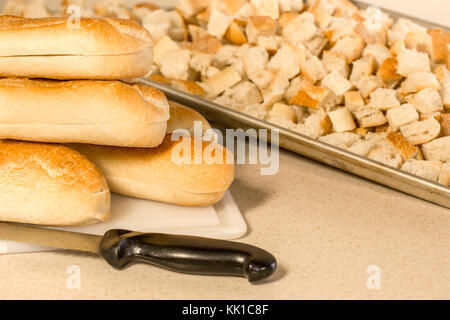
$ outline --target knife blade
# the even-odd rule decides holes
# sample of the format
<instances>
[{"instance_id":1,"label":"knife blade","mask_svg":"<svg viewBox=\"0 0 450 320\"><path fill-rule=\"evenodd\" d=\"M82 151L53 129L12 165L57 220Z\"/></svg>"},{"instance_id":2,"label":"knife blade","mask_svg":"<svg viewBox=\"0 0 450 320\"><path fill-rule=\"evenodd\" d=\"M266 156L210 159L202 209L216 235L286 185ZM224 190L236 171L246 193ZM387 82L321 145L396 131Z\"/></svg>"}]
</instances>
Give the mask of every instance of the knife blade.
<instances>
[{"instance_id":1,"label":"knife blade","mask_svg":"<svg viewBox=\"0 0 450 320\"><path fill-rule=\"evenodd\" d=\"M198 237L165 234L159 233L143 233L117 229L108 231L102 236L57 230L6 222L0 222L0 239L22 242L69 250L88 252L99 254L113 267L120 270L132 263L143 262L176 272L193 274L233 276L245 277L251 282L259 281L268 277L275 272L277 265L275 257L263 249L250 245L237 242Z\"/></svg>"}]
</instances>

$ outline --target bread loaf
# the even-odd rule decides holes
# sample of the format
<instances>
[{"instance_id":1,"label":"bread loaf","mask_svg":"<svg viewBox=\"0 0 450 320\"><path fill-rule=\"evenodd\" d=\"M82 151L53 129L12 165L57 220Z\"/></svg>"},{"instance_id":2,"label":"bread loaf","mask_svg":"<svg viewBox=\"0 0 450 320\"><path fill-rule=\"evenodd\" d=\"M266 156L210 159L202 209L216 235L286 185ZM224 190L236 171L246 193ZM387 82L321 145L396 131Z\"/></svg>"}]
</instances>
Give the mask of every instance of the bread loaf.
<instances>
[{"instance_id":1,"label":"bread loaf","mask_svg":"<svg viewBox=\"0 0 450 320\"><path fill-rule=\"evenodd\" d=\"M81 225L94 223L108 219L110 214L110 193L106 181L98 168L77 152L69 148L62 146L47 144L10 141L0 141L0 220L14 222L58 226Z\"/></svg>"},{"instance_id":2,"label":"bread loaf","mask_svg":"<svg viewBox=\"0 0 450 320\"><path fill-rule=\"evenodd\" d=\"M163 144L155 148L131 148L109 147L76 144L70 146L78 150L101 167L113 192L134 197L160 201L168 203L191 206L201 206L213 204L221 199L234 178L234 166L226 163L226 157L232 158L231 152L218 145L218 149L223 155L223 164L206 164L204 160L199 164L176 164L172 158L172 151L180 142L171 141L171 134L177 129L185 129L194 135L194 121L201 121L203 132L211 127L205 118L197 112L183 105L170 101L170 117L167 128L167 134ZM195 154L195 149L204 151L209 144L204 142L197 145L193 143L194 139L187 137L191 142L191 156Z\"/></svg>"},{"instance_id":3,"label":"bread loaf","mask_svg":"<svg viewBox=\"0 0 450 320\"><path fill-rule=\"evenodd\" d=\"M145 76L149 71L153 62L152 41L150 34L140 25L136 21L113 18L100 19L88 18L82 18L77 26L75 21L65 18L47 18L31 19L9 16L0 16L0 76L5 77L13 76L35 78L70 79L125 79Z\"/></svg>"},{"instance_id":4,"label":"bread loaf","mask_svg":"<svg viewBox=\"0 0 450 320\"><path fill-rule=\"evenodd\" d=\"M99 167L105 175L111 190L116 193L134 197L159 201L174 204L188 206L204 206L213 204L221 200L224 194L234 179L234 164L226 164L226 158L233 159L229 151L220 145L216 145L216 156L221 159L222 163L216 163L208 164L203 157L198 165L194 163L194 156L197 151L201 155L207 152L208 147L212 143L199 141L195 143L193 137L185 137L178 141L171 141L171 136L167 135L162 144L154 148L126 148L85 145L79 144L70 146L76 149ZM177 163L173 156L177 156L177 149L181 147L182 139L186 139L191 148L191 163Z\"/></svg>"},{"instance_id":5,"label":"bread loaf","mask_svg":"<svg viewBox=\"0 0 450 320\"><path fill-rule=\"evenodd\" d=\"M151 87L140 84L129 84L118 81L89 81L85 80L71 81L52 81L11 78L0 79L0 139L11 139L44 142L69 143L82 143L134 147L152 147L158 145L163 140L166 129L166 123L169 117L169 109L167 101L163 93Z\"/></svg>"}]
</instances>

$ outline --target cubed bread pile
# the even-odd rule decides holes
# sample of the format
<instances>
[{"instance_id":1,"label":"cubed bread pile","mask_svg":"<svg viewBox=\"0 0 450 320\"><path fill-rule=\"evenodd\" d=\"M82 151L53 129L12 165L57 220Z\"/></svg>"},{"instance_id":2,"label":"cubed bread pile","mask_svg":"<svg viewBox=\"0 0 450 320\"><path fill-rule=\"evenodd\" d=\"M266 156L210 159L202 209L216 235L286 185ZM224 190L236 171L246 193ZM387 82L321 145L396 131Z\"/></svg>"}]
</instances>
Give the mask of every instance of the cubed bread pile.
<instances>
[{"instance_id":1,"label":"cubed bread pile","mask_svg":"<svg viewBox=\"0 0 450 320\"><path fill-rule=\"evenodd\" d=\"M430 30L407 19L394 20L374 6L361 11L348 0L180 0L175 10L165 10L145 2L130 6L126 1L110 0L98 1L92 6L81 0L66 0L61 9L63 14L70 4L79 4L86 15L101 15L126 16L137 20L151 33L155 41L153 66L148 78L171 86L344 149L447 186L450 184L450 34L438 29Z\"/></svg>"},{"instance_id":2,"label":"cubed bread pile","mask_svg":"<svg viewBox=\"0 0 450 320\"><path fill-rule=\"evenodd\" d=\"M82 225L107 220L110 214L110 191L129 196L188 206L201 206L213 204L220 200L234 179L234 166L225 160L233 158L227 149L213 142L208 142L199 137L187 136L174 141L170 134L177 129L192 130L193 121L202 120L206 130L210 126L203 117L191 109L168 101L163 93L151 87L133 82L133 78L145 76L151 68L153 60L153 42L149 32L134 20L114 18L84 18L74 27L68 18L56 17L30 19L16 16L0 16L0 147L0 220L45 225ZM206 150L214 154L213 162Z\"/></svg>"}]
</instances>

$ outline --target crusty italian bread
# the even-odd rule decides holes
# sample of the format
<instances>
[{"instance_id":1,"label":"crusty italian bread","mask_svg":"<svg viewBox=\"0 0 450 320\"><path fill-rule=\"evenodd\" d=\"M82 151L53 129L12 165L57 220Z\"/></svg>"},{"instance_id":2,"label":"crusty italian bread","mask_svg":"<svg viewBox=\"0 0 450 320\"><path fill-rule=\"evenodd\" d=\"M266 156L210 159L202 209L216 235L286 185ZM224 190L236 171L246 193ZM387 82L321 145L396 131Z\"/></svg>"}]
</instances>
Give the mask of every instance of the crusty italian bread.
<instances>
[{"instance_id":1,"label":"crusty italian bread","mask_svg":"<svg viewBox=\"0 0 450 320\"><path fill-rule=\"evenodd\" d=\"M86 80L68 81L53 81L12 78L0 79L0 139L11 139L44 142L73 143L82 143L134 147L152 147L158 145L163 140L169 115L169 109L167 100L163 93L151 87L140 84L129 84L118 81L90 81Z\"/></svg>"},{"instance_id":2,"label":"crusty italian bread","mask_svg":"<svg viewBox=\"0 0 450 320\"><path fill-rule=\"evenodd\" d=\"M188 206L204 206L213 204L221 200L224 194L234 179L234 164L226 164L226 158L232 159L230 152L225 148L216 144L199 140L195 143L193 137L181 137L179 141L171 141L171 135L167 135L162 144L155 148L128 148L82 145L69 145L83 154L100 168L104 173L112 192L134 197L159 201L174 204ZM204 158L199 158L199 164L194 163L194 154L208 154L215 145L215 155L220 163L207 163ZM190 148L191 157L185 154L190 163L178 163L182 152L187 152L188 149L182 150L183 146ZM182 139L188 139L186 145Z\"/></svg>"},{"instance_id":3,"label":"crusty italian bread","mask_svg":"<svg viewBox=\"0 0 450 320\"><path fill-rule=\"evenodd\" d=\"M149 71L153 62L152 39L148 31L140 25L136 21L112 18L100 19L82 18L78 27L71 19L61 18L49 18L29 19L11 16L0 16L0 76L6 77L13 76L36 78L69 79L127 79L145 76Z\"/></svg>"},{"instance_id":4,"label":"crusty italian bread","mask_svg":"<svg viewBox=\"0 0 450 320\"><path fill-rule=\"evenodd\" d=\"M0 142L0 220L14 222L56 226L85 225L107 220L110 214L110 192L105 179L98 168L77 152L67 147L56 145L5 140Z\"/></svg>"}]
</instances>

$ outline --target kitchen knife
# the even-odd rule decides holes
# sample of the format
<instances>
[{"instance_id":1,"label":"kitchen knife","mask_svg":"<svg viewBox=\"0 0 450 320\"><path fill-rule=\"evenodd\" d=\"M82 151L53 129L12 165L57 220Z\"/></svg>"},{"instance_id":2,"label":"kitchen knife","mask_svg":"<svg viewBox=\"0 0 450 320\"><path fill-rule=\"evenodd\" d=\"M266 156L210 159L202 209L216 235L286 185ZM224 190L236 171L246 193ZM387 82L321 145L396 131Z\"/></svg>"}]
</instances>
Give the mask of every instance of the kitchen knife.
<instances>
[{"instance_id":1,"label":"kitchen knife","mask_svg":"<svg viewBox=\"0 0 450 320\"><path fill-rule=\"evenodd\" d=\"M194 274L234 276L246 277L251 283L269 277L276 269L277 264L275 257L266 251L257 247L242 243L198 237L173 235L157 233L142 233L117 229L108 231L102 236L64 231L6 222L0 222L0 239L22 242L70 250L89 252L99 254L114 268L121 269L130 263L139 262L147 263L177 272Z\"/></svg>"}]
</instances>

